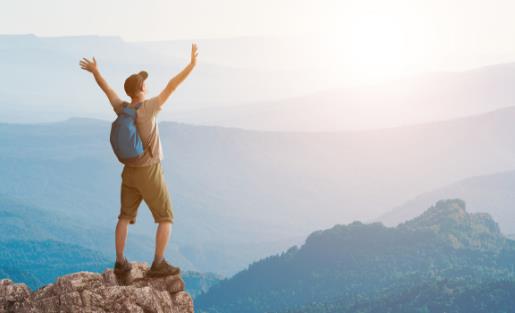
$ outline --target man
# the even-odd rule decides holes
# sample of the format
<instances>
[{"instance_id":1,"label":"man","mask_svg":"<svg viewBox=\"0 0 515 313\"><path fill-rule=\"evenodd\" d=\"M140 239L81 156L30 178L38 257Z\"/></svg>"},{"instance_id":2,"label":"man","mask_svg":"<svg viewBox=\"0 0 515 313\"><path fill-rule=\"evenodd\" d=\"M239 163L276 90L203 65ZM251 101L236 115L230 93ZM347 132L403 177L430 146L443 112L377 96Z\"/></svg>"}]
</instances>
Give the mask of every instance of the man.
<instances>
[{"instance_id":1,"label":"man","mask_svg":"<svg viewBox=\"0 0 515 313\"><path fill-rule=\"evenodd\" d=\"M94 57L90 60L83 58L80 62L81 68L92 73L98 85L106 95L116 113L120 115L125 106L137 109L136 125L145 149L144 153L139 157L125 163L122 173L121 194L121 208L115 233L116 259L114 270L116 274L124 274L131 270L131 265L124 256L124 250L129 224L135 224L138 207L143 199L150 209L154 219L157 224L154 261L147 275L156 277L179 274L180 269L168 263L164 258L164 252L169 240L173 219L172 204L164 178L161 163L163 155L156 117L163 107L167 100L180 83L184 81L196 65L198 52L196 44L192 44L191 55L191 62L177 75L170 80L162 92L155 97L147 99L145 81L148 76L147 72L142 71L127 78L124 85L125 92L131 99L130 103L122 101L101 75Z\"/></svg>"}]
</instances>

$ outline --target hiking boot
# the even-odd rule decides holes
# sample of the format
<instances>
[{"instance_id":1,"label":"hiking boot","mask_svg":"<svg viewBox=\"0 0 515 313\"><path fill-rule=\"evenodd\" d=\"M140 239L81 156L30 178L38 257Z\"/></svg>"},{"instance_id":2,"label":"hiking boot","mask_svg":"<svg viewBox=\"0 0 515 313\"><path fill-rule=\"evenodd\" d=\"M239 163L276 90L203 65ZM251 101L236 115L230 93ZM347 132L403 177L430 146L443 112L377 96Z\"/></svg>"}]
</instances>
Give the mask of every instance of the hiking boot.
<instances>
[{"instance_id":1,"label":"hiking boot","mask_svg":"<svg viewBox=\"0 0 515 313\"><path fill-rule=\"evenodd\" d=\"M176 275L180 273L180 268L174 266L170 264L164 259L162 261L158 263L157 265L155 261L154 261L150 269L147 273L147 276L152 277L161 277L173 275Z\"/></svg>"},{"instance_id":2,"label":"hiking boot","mask_svg":"<svg viewBox=\"0 0 515 313\"><path fill-rule=\"evenodd\" d=\"M128 262L126 258L124 258L124 261L120 263L121 262L116 261L115 264L114 269L114 273L117 275L123 275L128 273L131 269L132 268L131 263Z\"/></svg>"}]
</instances>

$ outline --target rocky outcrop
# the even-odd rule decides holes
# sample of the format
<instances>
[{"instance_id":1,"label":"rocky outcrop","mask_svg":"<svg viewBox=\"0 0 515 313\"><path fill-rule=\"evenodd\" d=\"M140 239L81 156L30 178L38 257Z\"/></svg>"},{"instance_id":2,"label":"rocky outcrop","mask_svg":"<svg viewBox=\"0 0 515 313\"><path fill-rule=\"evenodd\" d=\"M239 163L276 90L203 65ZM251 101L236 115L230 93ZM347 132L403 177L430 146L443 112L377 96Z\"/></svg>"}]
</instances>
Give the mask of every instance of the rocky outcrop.
<instances>
[{"instance_id":1,"label":"rocky outcrop","mask_svg":"<svg viewBox=\"0 0 515 313\"><path fill-rule=\"evenodd\" d=\"M180 276L170 276L163 278L149 278L145 276L148 266L144 263L134 263L132 271L124 277L116 277L110 268L101 274L88 272L80 272L59 277L55 283L47 285L31 293L28 287L24 284L16 284L6 279L0 281L0 313L14 312L27 313L43 312L98 313L108 312L127 313L194 313L192 298L184 290L184 283Z\"/></svg>"},{"instance_id":2,"label":"rocky outcrop","mask_svg":"<svg viewBox=\"0 0 515 313\"><path fill-rule=\"evenodd\" d=\"M464 249L481 250L493 252L503 250L506 239L502 233L498 225L489 214L483 213L468 213L466 210L466 205L464 201L459 199L448 199L439 201L419 216L403 223L398 226L399 229L406 229L414 231L428 231L435 234L456 249Z\"/></svg>"}]
</instances>

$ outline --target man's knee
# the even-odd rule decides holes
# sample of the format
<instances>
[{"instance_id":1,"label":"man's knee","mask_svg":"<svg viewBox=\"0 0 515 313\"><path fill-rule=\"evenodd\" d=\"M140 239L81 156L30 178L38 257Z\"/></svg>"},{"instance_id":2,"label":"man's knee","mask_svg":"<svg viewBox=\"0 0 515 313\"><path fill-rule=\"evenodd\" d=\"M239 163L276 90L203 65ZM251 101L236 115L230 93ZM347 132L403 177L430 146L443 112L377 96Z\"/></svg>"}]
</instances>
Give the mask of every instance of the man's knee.
<instances>
[{"instance_id":1,"label":"man's knee","mask_svg":"<svg viewBox=\"0 0 515 313\"><path fill-rule=\"evenodd\" d=\"M170 221L158 221L160 222L156 222L158 227L156 228L161 229L171 229L172 226L172 222Z\"/></svg>"},{"instance_id":2,"label":"man's knee","mask_svg":"<svg viewBox=\"0 0 515 313\"><path fill-rule=\"evenodd\" d=\"M134 224L136 220L136 214L133 214L126 212L122 209L120 212L120 214L118 216L119 223L128 224Z\"/></svg>"},{"instance_id":3,"label":"man's knee","mask_svg":"<svg viewBox=\"0 0 515 313\"><path fill-rule=\"evenodd\" d=\"M173 224L173 218L170 216L166 216L162 217L158 217L154 219L156 224L160 224L158 225L165 224Z\"/></svg>"}]
</instances>

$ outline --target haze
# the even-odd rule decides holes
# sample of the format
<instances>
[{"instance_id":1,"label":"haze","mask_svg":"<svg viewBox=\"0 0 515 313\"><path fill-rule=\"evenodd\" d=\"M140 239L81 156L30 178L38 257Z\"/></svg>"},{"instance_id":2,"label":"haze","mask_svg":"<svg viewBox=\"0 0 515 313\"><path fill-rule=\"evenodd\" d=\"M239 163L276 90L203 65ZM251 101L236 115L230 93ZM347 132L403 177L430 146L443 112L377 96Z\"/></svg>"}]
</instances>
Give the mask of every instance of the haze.
<instances>
[{"instance_id":1,"label":"haze","mask_svg":"<svg viewBox=\"0 0 515 313\"><path fill-rule=\"evenodd\" d=\"M284 66L322 69L320 74L328 85L332 86L344 83L369 83L429 71L447 71L462 70L489 64L513 61L515 53L514 29L511 24L515 3L507 0L483 1L452 0L412 1L401 0L385 1L376 0L366 1L306 1L281 0L245 1L232 0L212 1L207 0L179 2L163 0L141 1L115 0L111 1L23 0L4 3L0 16L0 27L4 33L15 34L34 33L40 36L115 35L129 41L147 41L250 36L279 37L284 39L286 47L291 38L306 40L301 42L294 53L285 58L279 54L277 62L267 61L272 66ZM215 60L220 64L231 64L232 52L225 58ZM202 55L203 61L216 61L205 51ZM265 58L274 59L274 54L266 54Z\"/></svg>"}]
</instances>

